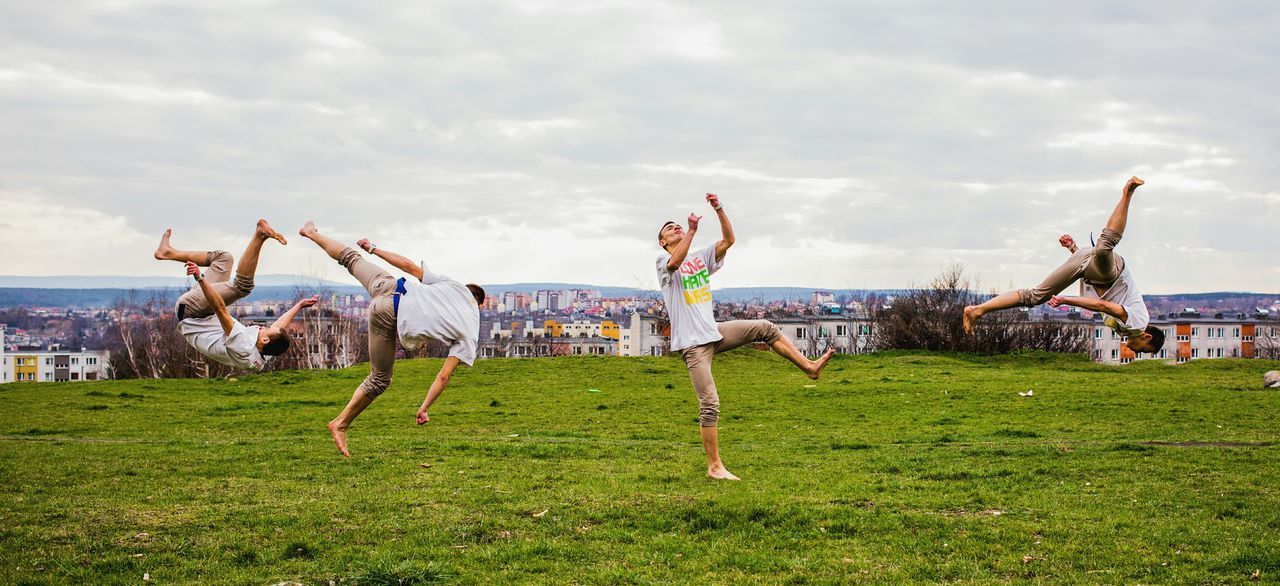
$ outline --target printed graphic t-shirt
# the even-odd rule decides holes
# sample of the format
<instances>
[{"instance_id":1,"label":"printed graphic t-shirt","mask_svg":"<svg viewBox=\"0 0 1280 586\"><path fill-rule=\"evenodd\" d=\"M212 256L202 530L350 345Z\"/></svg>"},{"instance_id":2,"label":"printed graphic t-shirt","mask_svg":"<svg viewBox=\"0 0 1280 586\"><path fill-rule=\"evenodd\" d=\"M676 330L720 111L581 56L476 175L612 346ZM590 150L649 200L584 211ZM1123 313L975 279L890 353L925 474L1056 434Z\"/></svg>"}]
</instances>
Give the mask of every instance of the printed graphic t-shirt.
<instances>
[{"instance_id":1,"label":"printed graphic t-shirt","mask_svg":"<svg viewBox=\"0 0 1280 586\"><path fill-rule=\"evenodd\" d=\"M722 340L714 318L709 276L723 267L723 259L717 264L715 257L715 244L687 253L685 260L677 270L669 271L667 265L672 255L663 251L656 260L656 269L671 323L671 350L676 351Z\"/></svg>"},{"instance_id":2,"label":"printed graphic t-shirt","mask_svg":"<svg viewBox=\"0 0 1280 586\"><path fill-rule=\"evenodd\" d=\"M247 327L235 320L230 334L225 334L216 314L203 318L187 318L178 323L178 329L190 345L205 356L215 361L235 367L253 371L261 370L265 365L267 360L259 351L256 346L259 333L259 326Z\"/></svg>"},{"instance_id":3,"label":"printed graphic t-shirt","mask_svg":"<svg viewBox=\"0 0 1280 586\"><path fill-rule=\"evenodd\" d=\"M479 309L471 292L465 285L446 276L430 272L423 262L423 278L421 282L406 279L404 283L406 291L400 298L397 316L397 326L400 342L406 349L412 350L430 337L450 345L449 355L470 366L476 357L480 324L479 319Z\"/></svg>"},{"instance_id":4,"label":"printed graphic t-shirt","mask_svg":"<svg viewBox=\"0 0 1280 586\"><path fill-rule=\"evenodd\" d=\"M1100 299L1123 306L1129 318L1123 322L1110 315L1104 315L1104 324L1118 333L1131 337L1136 337L1142 334L1150 321L1149 314L1142 296L1135 283L1129 268L1125 267L1118 278L1104 294L1099 296L1095 288L1087 283L1084 284L1084 294L1086 298Z\"/></svg>"}]
</instances>

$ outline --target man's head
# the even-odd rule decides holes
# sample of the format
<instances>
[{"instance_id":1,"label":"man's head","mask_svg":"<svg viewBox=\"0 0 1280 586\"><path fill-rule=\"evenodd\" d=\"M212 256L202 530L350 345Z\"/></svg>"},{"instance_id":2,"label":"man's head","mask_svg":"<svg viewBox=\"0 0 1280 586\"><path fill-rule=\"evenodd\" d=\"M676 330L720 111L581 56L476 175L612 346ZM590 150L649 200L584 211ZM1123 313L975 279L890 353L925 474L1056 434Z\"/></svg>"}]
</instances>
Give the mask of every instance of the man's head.
<instances>
[{"instance_id":1,"label":"man's head","mask_svg":"<svg viewBox=\"0 0 1280 586\"><path fill-rule=\"evenodd\" d=\"M1130 350L1136 353L1149 353L1154 354L1159 352L1163 345L1165 340L1165 335L1162 329L1149 325L1141 335L1134 337L1129 337L1126 343Z\"/></svg>"},{"instance_id":2,"label":"man's head","mask_svg":"<svg viewBox=\"0 0 1280 586\"><path fill-rule=\"evenodd\" d=\"M667 221L661 228L658 235L658 243L665 250L669 250L669 247L679 243L685 236L684 230L681 225L673 221Z\"/></svg>"},{"instance_id":3,"label":"man's head","mask_svg":"<svg viewBox=\"0 0 1280 586\"><path fill-rule=\"evenodd\" d=\"M259 336L257 346L260 352L265 356L278 356L287 352L291 345L291 339L287 333L283 328L271 327L261 327L258 332Z\"/></svg>"},{"instance_id":4,"label":"man's head","mask_svg":"<svg viewBox=\"0 0 1280 586\"><path fill-rule=\"evenodd\" d=\"M478 306L479 305L483 305L486 297L486 293L483 288L476 284L467 284L466 286L473 296Z\"/></svg>"}]
</instances>

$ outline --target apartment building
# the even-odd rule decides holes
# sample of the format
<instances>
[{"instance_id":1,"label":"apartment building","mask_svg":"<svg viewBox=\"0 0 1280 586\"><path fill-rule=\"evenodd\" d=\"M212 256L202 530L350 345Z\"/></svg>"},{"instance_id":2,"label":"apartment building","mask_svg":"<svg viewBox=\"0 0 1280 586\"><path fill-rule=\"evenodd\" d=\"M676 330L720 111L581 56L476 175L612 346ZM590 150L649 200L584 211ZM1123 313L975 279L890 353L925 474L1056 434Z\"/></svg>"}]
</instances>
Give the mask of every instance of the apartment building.
<instances>
[{"instance_id":1,"label":"apartment building","mask_svg":"<svg viewBox=\"0 0 1280 586\"><path fill-rule=\"evenodd\" d=\"M108 351L67 351L55 348L44 350L25 350L20 347L7 348L4 335L4 326L0 323L0 383L27 382L57 382L101 380L110 378L109 355Z\"/></svg>"},{"instance_id":2,"label":"apartment building","mask_svg":"<svg viewBox=\"0 0 1280 586\"><path fill-rule=\"evenodd\" d=\"M1251 358L1280 355L1280 322L1265 320L1243 314L1218 314L1206 316L1191 312L1177 314L1158 315L1151 320L1151 324L1162 329L1167 337L1164 346L1158 354L1136 356L1123 344L1127 339L1103 325L1100 320L1085 322L1084 327L1090 328L1091 356L1095 361L1103 363L1123 364L1138 360L1162 360L1178 363L1207 358Z\"/></svg>"}]
</instances>

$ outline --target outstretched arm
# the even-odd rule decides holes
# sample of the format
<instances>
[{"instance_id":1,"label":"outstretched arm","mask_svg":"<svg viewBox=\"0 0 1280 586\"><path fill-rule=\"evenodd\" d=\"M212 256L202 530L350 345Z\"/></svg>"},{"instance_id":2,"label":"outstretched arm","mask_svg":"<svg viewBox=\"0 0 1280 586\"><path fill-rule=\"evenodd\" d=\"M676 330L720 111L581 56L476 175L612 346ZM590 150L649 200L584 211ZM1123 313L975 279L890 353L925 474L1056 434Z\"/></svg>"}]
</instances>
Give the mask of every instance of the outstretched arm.
<instances>
[{"instance_id":1,"label":"outstretched arm","mask_svg":"<svg viewBox=\"0 0 1280 586\"><path fill-rule=\"evenodd\" d=\"M1086 297L1066 297L1052 296L1048 302L1050 306L1055 308L1064 305L1074 306L1079 308L1102 313L1112 316L1121 322L1127 322L1129 317L1126 309L1121 305L1099 299L1095 299Z\"/></svg>"},{"instance_id":2,"label":"outstretched arm","mask_svg":"<svg viewBox=\"0 0 1280 586\"><path fill-rule=\"evenodd\" d=\"M430 387L427 395L417 414L417 424L421 425L429 422L428 410L449 383L450 377L460 362L459 358L453 356L446 358L442 367L438 373Z\"/></svg>"},{"instance_id":3,"label":"outstretched arm","mask_svg":"<svg viewBox=\"0 0 1280 586\"><path fill-rule=\"evenodd\" d=\"M397 253L386 250L377 246L365 238L357 242L358 246L370 253L382 259L398 269L409 274L419 281L423 279L423 271L420 264L416 263L405 257Z\"/></svg>"},{"instance_id":4,"label":"outstretched arm","mask_svg":"<svg viewBox=\"0 0 1280 586\"><path fill-rule=\"evenodd\" d=\"M219 295L204 278L200 271L200 267L193 262L187 261L186 266L187 274L195 278L200 287L203 294L213 308L219 320L225 335L230 335L231 331L234 326L235 322L231 317L220 294Z\"/></svg>"},{"instance_id":5,"label":"outstretched arm","mask_svg":"<svg viewBox=\"0 0 1280 586\"><path fill-rule=\"evenodd\" d=\"M676 271L684 261L687 255L697 231L698 225L701 217L691 213L688 219L688 227L681 241L675 245L671 251L671 256L667 264L668 271Z\"/></svg>"},{"instance_id":6,"label":"outstretched arm","mask_svg":"<svg viewBox=\"0 0 1280 586\"><path fill-rule=\"evenodd\" d=\"M708 202L715 211L722 230L722 239L716 242L715 249L715 258L716 262L722 262L728 249L734 244L735 240L733 229L731 224L718 199L718 195L709 192L706 196Z\"/></svg>"},{"instance_id":7,"label":"outstretched arm","mask_svg":"<svg viewBox=\"0 0 1280 586\"><path fill-rule=\"evenodd\" d=\"M301 309L313 306L318 303L318 296L314 295L311 297L300 300L290 309L273 322L271 328L278 328L282 329L288 326L300 311Z\"/></svg>"}]
</instances>

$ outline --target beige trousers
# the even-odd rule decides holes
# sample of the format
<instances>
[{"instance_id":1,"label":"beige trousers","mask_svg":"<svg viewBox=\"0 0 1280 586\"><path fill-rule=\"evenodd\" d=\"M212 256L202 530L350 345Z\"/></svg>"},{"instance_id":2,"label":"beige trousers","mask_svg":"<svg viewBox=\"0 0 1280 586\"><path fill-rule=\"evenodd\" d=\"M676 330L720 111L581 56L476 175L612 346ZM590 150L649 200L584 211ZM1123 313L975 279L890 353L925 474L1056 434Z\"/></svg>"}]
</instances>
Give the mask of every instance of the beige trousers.
<instances>
[{"instance_id":1,"label":"beige trousers","mask_svg":"<svg viewBox=\"0 0 1280 586\"><path fill-rule=\"evenodd\" d=\"M719 409L719 398L711 370L712 360L715 354L728 351L750 343L759 341L771 344L780 338L783 334L777 326L766 320L737 320L716 324L722 337L719 341L683 349L680 353L686 364L695 391L699 401L699 424L704 427L715 427L718 421Z\"/></svg>"},{"instance_id":2,"label":"beige trousers","mask_svg":"<svg viewBox=\"0 0 1280 586\"><path fill-rule=\"evenodd\" d=\"M1023 306L1032 307L1046 302L1052 296L1064 290L1077 280L1083 278L1087 283L1101 287L1109 287L1121 274L1125 266L1123 258L1112 251L1123 235L1111 229L1103 229L1096 247L1080 249L1034 288L1018 290L1019 304Z\"/></svg>"},{"instance_id":3,"label":"beige trousers","mask_svg":"<svg viewBox=\"0 0 1280 586\"><path fill-rule=\"evenodd\" d=\"M368 342L371 371L358 389L370 398L375 398L387 390L391 383L396 353L397 335L397 325L393 299L396 283L396 279L373 263L365 259L356 249L348 247L342 251L338 263L349 271L371 295L371 302L368 309Z\"/></svg>"},{"instance_id":4,"label":"beige trousers","mask_svg":"<svg viewBox=\"0 0 1280 586\"><path fill-rule=\"evenodd\" d=\"M233 281L231 277L235 258L230 252L220 251L209 251L207 261L204 265L208 267L205 272L204 277L210 284L214 291L220 295L225 305L229 305L249 295L254 287L254 276L236 274ZM214 314L213 306L205 296L198 282L177 300L175 314L180 316L179 321L188 318L205 318Z\"/></svg>"}]
</instances>

